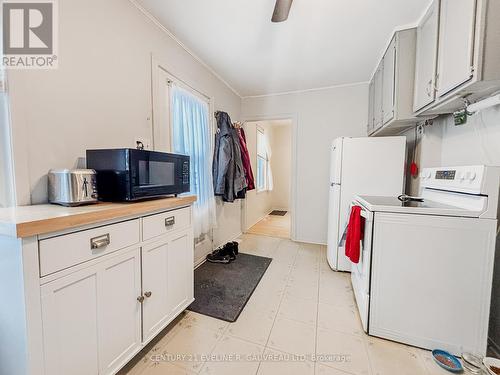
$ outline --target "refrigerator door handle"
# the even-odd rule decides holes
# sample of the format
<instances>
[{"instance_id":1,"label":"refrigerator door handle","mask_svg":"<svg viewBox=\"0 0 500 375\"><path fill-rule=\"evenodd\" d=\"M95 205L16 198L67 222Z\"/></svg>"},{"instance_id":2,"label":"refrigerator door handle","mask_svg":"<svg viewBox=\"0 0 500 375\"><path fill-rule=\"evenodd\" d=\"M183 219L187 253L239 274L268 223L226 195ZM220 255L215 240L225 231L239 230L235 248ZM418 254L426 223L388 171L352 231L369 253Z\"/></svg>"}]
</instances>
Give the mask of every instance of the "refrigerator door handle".
<instances>
[{"instance_id":1,"label":"refrigerator door handle","mask_svg":"<svg viewBox=\"0 0 500 375\"><path fill-rule=\"evenodd\" d=\"M338 183L333 183L333 181L330 185L331 187L335 186L339 186L342 184Z\"/></svg>"}]
</instances>

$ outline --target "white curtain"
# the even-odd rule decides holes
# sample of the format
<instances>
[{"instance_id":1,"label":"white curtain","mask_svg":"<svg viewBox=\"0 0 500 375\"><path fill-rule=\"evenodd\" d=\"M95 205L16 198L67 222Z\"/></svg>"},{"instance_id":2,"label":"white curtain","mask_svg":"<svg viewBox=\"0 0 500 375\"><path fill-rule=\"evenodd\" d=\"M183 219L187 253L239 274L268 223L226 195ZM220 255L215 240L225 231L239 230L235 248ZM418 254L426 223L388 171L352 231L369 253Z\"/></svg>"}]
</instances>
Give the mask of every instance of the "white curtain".
<instances>
[{"instance_id":1,"label":"white curtain","mask_svg":"<svg viewBox=\"0 0 500 375\"><path fill-rule=\"evenodd\" d=\"M193 213L194 219L194 231L195 239L201 240L214 227L216 219L215 212L215 199L213 189L212 166L212 137L209 120L209 107L208 103L180 87L173 85L171 90L173 151L177 153L185 154L190 156L190 178L191 194L197 195L197 200L194 205Z\"/></svg>"},{"instance_id":2,"label":"white curtain","mask_svg":"<svg viewBox=\"0 0 500 375\"><path fill-rule=\"evenodd\" d=\"M266 175L267 181L267 186L269 191L272 191L274 187L274 183L271 163L272 153L272 149L267 135L265 135L265 143L267 158L267 177Z\"/></svg>"}]
</instances>

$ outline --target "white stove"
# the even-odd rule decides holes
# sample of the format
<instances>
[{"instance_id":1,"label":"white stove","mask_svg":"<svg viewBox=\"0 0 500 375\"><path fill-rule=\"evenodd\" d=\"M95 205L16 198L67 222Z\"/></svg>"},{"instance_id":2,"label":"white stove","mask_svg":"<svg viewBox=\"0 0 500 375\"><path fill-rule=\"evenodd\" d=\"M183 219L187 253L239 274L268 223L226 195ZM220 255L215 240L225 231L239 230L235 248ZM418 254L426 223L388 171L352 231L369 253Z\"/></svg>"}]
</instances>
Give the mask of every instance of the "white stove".
<instances>
[{"instance_id":1,"label":"white stove","mask_svg":"<svg viewBox=\"0 0 500 375\"><path fill-rule=\"evenodd\" d=\"M422 170L420 195L416 201L402 197L357 196L352 203L362 207L361 214L365 221L365 229L360 262L352 265L351 277L356 299L364 329L368 334L428 349L442 348L458 355L465 351L486 355L488 327L499 201L500 167L468 166L467 167L433 168Z\"/></svg>"},{"instance_id":2,"label":"white stove","mask_svg":"<svg viewBox=\"0 0 500 375\"><path fill-rule=\"evenodd\" d=\"M358 196L357 195L356 201L361 205L370 211L375 212L387 212L413 214L430 215L455 216L468 217L479 217L482 211L472 211L462 208L426 199L419 201L403 201L395 197Z\"/></svg>"}]
</instances>

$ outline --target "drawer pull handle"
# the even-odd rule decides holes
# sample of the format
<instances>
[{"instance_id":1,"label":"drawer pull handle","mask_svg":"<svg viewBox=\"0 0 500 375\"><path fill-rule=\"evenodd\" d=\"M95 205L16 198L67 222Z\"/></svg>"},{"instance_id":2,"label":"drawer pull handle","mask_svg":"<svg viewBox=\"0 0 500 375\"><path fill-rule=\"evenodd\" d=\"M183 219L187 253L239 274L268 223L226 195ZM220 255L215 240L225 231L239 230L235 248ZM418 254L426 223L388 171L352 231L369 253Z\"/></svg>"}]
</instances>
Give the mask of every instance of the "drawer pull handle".
<instances>
[{"instance_id":1,"label":"drawer pull handle","mask_svg":"<svg viewBox=\"0 0 500 375\"><path fill-rule=\"evenodd\" d=\"M144 293L145 297L150 298L152 294L152 293L153 292L149 291Z\"/></svg>"},{"instance_id":2,"label":"drawer pull handle","mask_svg":"<svg viewBox=\"0 0 500 375\"><path fill-rule=\"evenodd\" d=\"M173 216L171 217L169 217L165 219L165 227L170 227L174 225L175 223L175 217Z\"/></svg>"},{"instance_id":3,"label":"drawer pull handle","mask_svg":"<svg viewBox=\"0 0 500 375\"><path fill-rule=\"evenodd\" d=\"M137 297L137 300L139 303L143 303L144 301L144 296L140 295L142 296Z\"/></svg>"},{"instance_id":4,"label":"drawer pull handle","mask_svg":"<svg viewBox=\"0 0 500 375\"><path fill-rule=\"evenodd\" d=\"M91 247L92 250L99 249L100 249L109 245L110 243L110 235L108 234L100 236L91 239L90 241Z\"/></svg>"}]
</instances>

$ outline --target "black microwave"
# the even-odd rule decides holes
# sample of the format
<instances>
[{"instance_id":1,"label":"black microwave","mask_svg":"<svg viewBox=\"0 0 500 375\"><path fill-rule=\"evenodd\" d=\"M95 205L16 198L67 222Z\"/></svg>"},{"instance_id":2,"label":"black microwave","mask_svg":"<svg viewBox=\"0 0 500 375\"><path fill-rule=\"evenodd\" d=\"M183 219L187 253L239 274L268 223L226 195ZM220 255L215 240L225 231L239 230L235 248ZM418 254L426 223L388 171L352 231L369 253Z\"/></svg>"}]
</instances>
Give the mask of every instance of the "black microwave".
<instances>
[{"instance_id":1,"label":"black microwave","mask_svg":"<svg viewBox=\"0 0 500 375\"><path fill-rule=\"evenodd\" d=\"M181 194L190 191L190 156L144 150L132 149L100 149L98 150L87 150L86 154L87 168L96 170L97 190L99 199L105 201L133 201L150 198Z\"/></svg>"}]
</instances>

